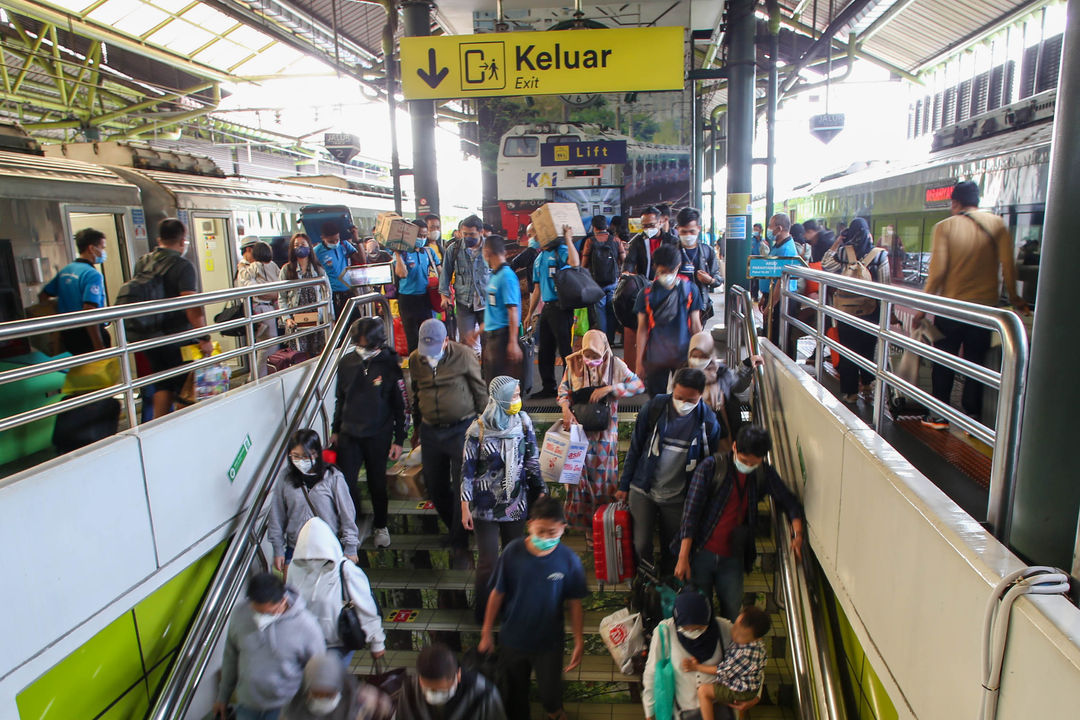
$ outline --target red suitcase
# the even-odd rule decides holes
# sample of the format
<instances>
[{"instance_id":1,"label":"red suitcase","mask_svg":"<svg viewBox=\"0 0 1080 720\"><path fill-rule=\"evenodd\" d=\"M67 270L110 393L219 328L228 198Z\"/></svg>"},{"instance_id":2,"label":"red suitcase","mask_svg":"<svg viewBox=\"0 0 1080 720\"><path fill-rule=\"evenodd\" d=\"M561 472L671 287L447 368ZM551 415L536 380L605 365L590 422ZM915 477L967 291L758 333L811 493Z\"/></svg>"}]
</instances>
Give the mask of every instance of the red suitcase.
<instances>
[{"instance_id":1,"label":"red suitcase","mask_svg":"<svg viewBox=\"0 0 1080 720\"><path fill-rule=\"evenodd\" d=\"M593 543L595 571L598 580L603 583L614 584L630 579L634 574L633 550L630 513L627 505L623 503L613 503L600 506L595 512L593 518Z\"/></svg>"},{"instance_id":2,"label":"red suitcase","mask_svg":"<svg viewBox=\"0 0 1080 720\"><path fill-rule=\"evenodd\" d=\"M283 370L309 359L309 354L305 352L289 349L281 349L269 355L267 359L267 371L271 373Z\"/></svg>"}]
</instances>

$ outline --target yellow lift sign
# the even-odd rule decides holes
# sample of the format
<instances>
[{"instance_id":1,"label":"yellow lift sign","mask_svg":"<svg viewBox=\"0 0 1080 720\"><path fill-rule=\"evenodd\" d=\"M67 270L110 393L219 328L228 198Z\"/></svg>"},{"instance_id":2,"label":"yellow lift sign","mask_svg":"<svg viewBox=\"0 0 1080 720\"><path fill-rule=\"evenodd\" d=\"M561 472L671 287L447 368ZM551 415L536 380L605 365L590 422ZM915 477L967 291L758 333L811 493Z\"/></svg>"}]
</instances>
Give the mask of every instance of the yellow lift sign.
<instances>
[{"instance_id":1,"label":"yellow lift sign","mask_svg":"<svg viewBox=\"0 0 1080 720\"><path fill-rule=\"evenodd\" d=\"M422 99L641 91L682 90L684 85L684 29L680 27L643 28L502 33L492 34L402 38L400 44L402 84L406 99Z\"/></svg>"}]
</instances>

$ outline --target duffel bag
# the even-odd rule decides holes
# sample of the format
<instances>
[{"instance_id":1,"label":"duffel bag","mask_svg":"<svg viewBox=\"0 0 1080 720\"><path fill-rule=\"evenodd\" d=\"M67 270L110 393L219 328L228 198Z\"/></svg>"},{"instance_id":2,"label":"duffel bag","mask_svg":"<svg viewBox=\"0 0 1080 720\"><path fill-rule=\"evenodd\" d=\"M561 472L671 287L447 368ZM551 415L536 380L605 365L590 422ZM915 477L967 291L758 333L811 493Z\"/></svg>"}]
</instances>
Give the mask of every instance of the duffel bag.
<instances>
[{"instance_id":1,"label":"duffel bag","mask_svg":"<svg viewBox=\"0 0 1080 720\"><path fill-rule=\"evenodd\" d=\"M604 296L604 292L585 268L571 266L558 271L555 277L555 283L559 304L563 309L570 310L589 307L599 302Z\"/></svg>"}]
</instances>

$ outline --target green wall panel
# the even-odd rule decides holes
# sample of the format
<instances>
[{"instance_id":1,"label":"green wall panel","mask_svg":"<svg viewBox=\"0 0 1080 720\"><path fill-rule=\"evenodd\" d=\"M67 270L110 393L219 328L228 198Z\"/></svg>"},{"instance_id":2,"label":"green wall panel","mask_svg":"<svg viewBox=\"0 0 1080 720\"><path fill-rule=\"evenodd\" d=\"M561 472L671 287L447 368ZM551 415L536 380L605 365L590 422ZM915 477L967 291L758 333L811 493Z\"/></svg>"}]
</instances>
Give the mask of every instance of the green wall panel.
<instances>
[{"instance_id":1,"label":"green wall panel","mask_svg":"<svg viewBox=\"0 0 1080 720\"><path fill-rule=\"evenodd\" d=\"M149 699L144 682L140 681L136 686L131 689L103 714L99 716L97 720L142 720L149 709Z\"/></svg>"}]
</instances>

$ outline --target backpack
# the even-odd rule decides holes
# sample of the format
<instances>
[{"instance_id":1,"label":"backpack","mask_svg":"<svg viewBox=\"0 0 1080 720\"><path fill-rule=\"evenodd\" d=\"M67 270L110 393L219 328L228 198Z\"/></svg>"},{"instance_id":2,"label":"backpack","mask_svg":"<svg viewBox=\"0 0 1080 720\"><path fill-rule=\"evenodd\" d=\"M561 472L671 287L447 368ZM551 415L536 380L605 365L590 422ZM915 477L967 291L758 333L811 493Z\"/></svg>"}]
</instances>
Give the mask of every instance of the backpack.
<instances>
[{"instance_id":1,"label":"backpack","mask_svg":"<svg viewBox=\"0 0 1080 720\"><path fill-rule=\"evenodd\" d=\"M565 310L572 310L589 307L599 302L604 296L604 292L585 268L570 266L557 271L555 278L555 284L559 306Z\"/></svg>"},{"instance_id":2,"label":"backpack","mask_svg":"<svg viewBox=\"0 0 1080 720\"><path fill-rule=\"evenodd\" d=\"M644 361L647 368L675 368L685 361L687 351L687 347L676 347L666 344L660 344L653 342L647 342L644 355ZM670 308L665 306L673 303L677 309L680 301L685 302L686 308L686 317L688 337L690 329L690 314L693 309L693 295L686 286L684 282L680 281L668 296L660 304L665 309L664 318L668 316ZM654 314L654 310L651 304L651 297L652 284L645 286L645 307L650 334L657 324ZM684 300L681 293L685 293ZM662 318L663 323L667 321Z\"/></svg>"},{"instance_id":3,"label":"backpack","mask_svg":"<svg viewBox=\"0 0 1080 720\"><path fill-rule=\"evenodd\" d=\"M156 250L139 258L136 264L132 279L121 286L115 302L116 305L162 300L166 298L164 275L182 258L178 255L166 254ZM164 321L167 313L157 313L126 319L125 324L128 337L134 340L143 340L164 335Z\"/></svg>"},{"instance_id":4,"label":"backpack","mask_svg":"<svg viewBox=\"0 0 1080 720\"><path fill-rule=\"evenodd\" d=\"M600 287L607 287L617 282L619 278L618 254L613 239L601 242L594 238L592 242L590 256L590 272Z\"/></svg>"},{"instance_id":5,"label":"backpack","mask_svg":"<svg viewBox=\"0 0 1080 720\"><path fill-rule=\"evenodd\" d=\"M861 259L856 258L855 250L850 246L845 247L846 259L841 273L844 277L871 282L875 280L869 267L878 261L880 255L885 252L884 248L875 247ZM874 313L878 306L878 301L858 294L837 290L834 294L832 305L842 311L855 316L864 316Z\"/></svg>"},{"instance_id":6,"label":"backpack","mask_svg":"<svg viewBox=\"0 0 1080 720\"><path fill-rule=\"evenodd\" d=\"M612 304L615 317L622 327L636 330L638 322L637 314L634 310L637 298L642 289L646 287L648 283L643 275L624 275L619 280L613 296Z\"/></svg>"}]
</instances>

